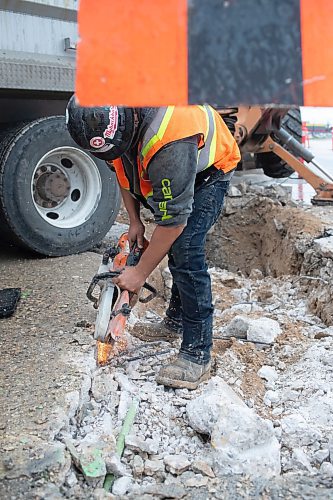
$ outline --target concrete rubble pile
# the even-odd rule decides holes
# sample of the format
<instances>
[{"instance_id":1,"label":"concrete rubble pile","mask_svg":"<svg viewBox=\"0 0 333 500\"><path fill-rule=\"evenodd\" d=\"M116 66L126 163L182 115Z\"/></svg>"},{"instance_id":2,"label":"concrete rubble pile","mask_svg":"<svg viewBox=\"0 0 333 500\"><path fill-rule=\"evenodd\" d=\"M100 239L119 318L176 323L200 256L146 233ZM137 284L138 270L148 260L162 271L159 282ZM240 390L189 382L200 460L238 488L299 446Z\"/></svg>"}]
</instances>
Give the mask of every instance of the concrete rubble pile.
<instances>
[{"instance_id":1,"label":"concrete rubble pile","mask_svg":"<svg viewBox=\"0 0 333 500\"><path fill-rule=\"evenodd\" d=\"M212 496L223 489L230 479L234 492L243 484L250 492L253 484L265 491L266 486L282 477L295 481L298 473L311 477L333 478L333 429L332 364L333 329L324 324L307 309L306 298L295 278L270 278L255 271L252 278L211 267L215 304L215 377L196 391L165 389L155 384L154 377L160 365L175 352L177 345L172 345L170 353L150 358L144 358L148 351L155 354L171 347L162 342L150 347L134 338L130 338L130 350L143 359L127 362L125 358L112 361L112 366L93 370L91 384L86 402L78 409L69 433L64 432L58 436L70 452L73 464L62 488L68 496L100 494L106 474L111 472L116 478L112 491L115 496L158 498L179 498L195 496L200 491ZM115 453L115 441L133 398L139 400L139 408L132 430L125 440L125 450L121 460ZM156 313L142 309L132 316L129 334L137 322L155 318ZM261 291L265 289L265 301L260 300Z\"/></svg>"},{"instance_id":2,"label":"concrete rubble pile","mask_svg":"<svg viewBox=\"0 0 333 500\"><path fill-rule=\"evenodd\" d=\"M320 294L317 280L301 280L300 275L306 274L316 255L321 264L310 275L324 280L326 300L332 291L333 262L332 237L323 233L309 242L304 235L303 257L299 265L299 274L270 274L262 267L227 271L216 264L210 268L215 308L214 321L213 378L195 391L167 389L156 384L155 375L161 365L177 352L178 342L146 344L129 335L138 322L156 320L162 313L162 309L140 305L132 312L127 332L129 344L127 353L112 360L111 365L103 368L94 367L93 347L86 353L90 375L80 396L72 394L75 410L68 423L57 435L55 443L63 446L70 460L57 481L40 483L36 492L38 498L176 498L281 498L292 494L296 497L327 498L333 495L333 327L328 326L333 303L328 304ZM133 426L126 436L122 456L117 450L117 438L132 402L137 402L138 407ZM170 294L171 279L167 269L161 268L164 299ZM102 488L109 474L114 477L111 493ZM238 187L232 190L231 199L240 197L242 190ZM287 197L285 191L278 196Z\"/></svg>"}]
</instances>

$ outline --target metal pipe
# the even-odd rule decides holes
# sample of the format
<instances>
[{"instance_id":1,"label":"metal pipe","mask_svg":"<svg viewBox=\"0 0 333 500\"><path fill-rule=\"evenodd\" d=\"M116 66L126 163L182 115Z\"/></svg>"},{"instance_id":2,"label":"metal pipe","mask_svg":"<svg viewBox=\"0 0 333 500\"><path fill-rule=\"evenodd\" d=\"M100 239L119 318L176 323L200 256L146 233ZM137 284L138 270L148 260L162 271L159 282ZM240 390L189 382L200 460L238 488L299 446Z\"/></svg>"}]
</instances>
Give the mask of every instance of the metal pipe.
<instances>
[{"instance_id":1,"label":"metal pipe","mask_svg":"<svg viewBox=\"0 0 333 500\"><path fill-rule=\"evenodd\" d=\"M285 129L282 128L274 132L274 135L277 137L284 147L288 147L288 149L292 151L295 155L299 156L309 163L313 160L314 156L311 152L302 146L292 135L288 133Z\"/></svg>"},{"instance_id":2,"label":"metal pipe","mask_svg":"<svg viewBox=\"0 0 333 500\"><path fill-rule=\"evenodd\" d=\"M331 175L326 172L316 161L312 160L311 163L322 173L331 181L333 182L333 177L331 177Z\"/></svg>"}]
</instances>

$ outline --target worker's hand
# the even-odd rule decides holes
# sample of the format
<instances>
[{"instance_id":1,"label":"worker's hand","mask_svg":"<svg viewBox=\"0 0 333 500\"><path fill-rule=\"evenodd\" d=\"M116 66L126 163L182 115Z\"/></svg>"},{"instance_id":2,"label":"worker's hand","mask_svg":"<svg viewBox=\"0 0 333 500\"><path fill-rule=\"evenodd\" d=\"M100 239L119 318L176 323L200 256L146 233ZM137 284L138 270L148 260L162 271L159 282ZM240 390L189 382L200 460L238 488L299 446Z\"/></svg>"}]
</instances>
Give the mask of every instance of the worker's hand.
<instances>
[{"instance_id":1,"label":"worker's hand","mask_svg":"<svg viewBox=\"0 0 333 500\"><path fill-rule=\"evenodd\" d=\"M130 247L131 248L136 242L140 249L143 248L144 243L144 239L145 227L143 223L139 219L134 222L130 222L129 228L128 231L128 236Z\"/></svg>"},{"instance_id":2,"label":"worker's hand","mask_svg":"<svg viewBox=\"0 0 333 500\"><path fill-rule=\"evenodd\" d=\"M127 290L131 292L138 293L145 282L146 276L141 273L137 268L137 266L131 266L124 269L119 276L115 277L112 281L116 284L122 289Z\"/></svg>"}]
</instances>

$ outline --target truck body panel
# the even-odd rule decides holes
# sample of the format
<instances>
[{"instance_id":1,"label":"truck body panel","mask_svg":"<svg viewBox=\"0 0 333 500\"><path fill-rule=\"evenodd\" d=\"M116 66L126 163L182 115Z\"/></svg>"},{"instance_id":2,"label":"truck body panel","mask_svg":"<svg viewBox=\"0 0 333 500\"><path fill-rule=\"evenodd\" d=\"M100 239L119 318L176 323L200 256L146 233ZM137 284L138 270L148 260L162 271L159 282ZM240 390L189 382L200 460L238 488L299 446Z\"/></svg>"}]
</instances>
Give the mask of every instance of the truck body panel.
<instances>
[{"instance_id":1,"label":"truck body panel","mask_svg":"<svg viewBox=\"0 0 333 500\"><path fill-rule=\"evenodd\" d=\"M74 91L75 69L75 44L77 40L77 30L76 17L77 1L73 0L55 1L7 1L1 0L0 5L0 90L6 89L13 90L28 91L55 92L66 92L70 93Z\"/></svg>"}]
</instances>

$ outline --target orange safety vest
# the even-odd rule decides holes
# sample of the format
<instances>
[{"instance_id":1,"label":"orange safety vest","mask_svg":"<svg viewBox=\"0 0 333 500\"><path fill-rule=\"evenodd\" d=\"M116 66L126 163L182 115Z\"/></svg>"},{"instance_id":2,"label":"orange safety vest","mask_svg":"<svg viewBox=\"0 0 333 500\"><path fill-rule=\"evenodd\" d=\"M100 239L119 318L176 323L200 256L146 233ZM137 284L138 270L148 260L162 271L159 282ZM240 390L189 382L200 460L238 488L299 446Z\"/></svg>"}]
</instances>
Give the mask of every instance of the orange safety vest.
<instances>
[{"instance_id":1,"label":"orange safety vest","mask_svg":"<svg viewBox=\"0 0 333 500\"><path fill-rule=\"evenodd\" d=\"M148 166L155 154L166 145L172 142L198 135L198 172L214 165L217 169L221 169L226 173L234 169L240 160L240 153L236 142L220 115L211 107L207 105L202 106L196 105L195 106L181 107L169 106L160 108L147 129L138 148L137 165L139 174L141 194L147 199L154 192L148 176ZM122 188L129 190L129 185L121 158L112 161L116 172L118 181Z\"/></svg>"}]
</instances>

